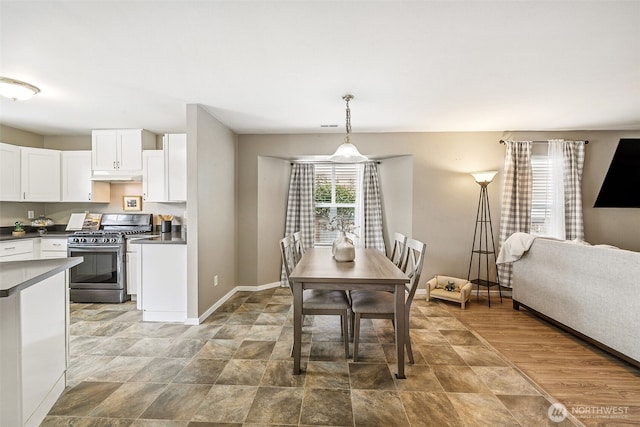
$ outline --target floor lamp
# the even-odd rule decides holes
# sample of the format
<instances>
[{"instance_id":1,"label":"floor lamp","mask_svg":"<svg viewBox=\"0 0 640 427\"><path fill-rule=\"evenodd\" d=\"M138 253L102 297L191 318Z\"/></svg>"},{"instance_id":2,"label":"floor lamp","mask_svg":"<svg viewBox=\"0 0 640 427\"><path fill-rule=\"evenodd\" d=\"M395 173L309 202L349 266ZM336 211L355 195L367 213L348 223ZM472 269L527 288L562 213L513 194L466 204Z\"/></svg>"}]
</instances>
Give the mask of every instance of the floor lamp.
<instances>
[{"instance_id":1,"label":"floor lamp","mask_svg":"<svg viewBox=\"0 0 640 427\"><path fill-rule=\"evenodd\" d=\"M487 188L497 173L497 171L487 171L483 172L475 172L471 174L474 178L481 188L477 211L474 235L467 279L477 286L477 297L479 297L480 286L487 286L488 305L490 308L490 288L497 285L499 292L501 304L502 302L502 295L496 270L496 281L489 280L490 266L489 259L493 257L492 264L495 269L496 255ZM472 268L474 263L474 258L477 258L477 277L471 281ZM483 280L482 271L483 264L485 274Z\"/></svg>"}]
</instances>

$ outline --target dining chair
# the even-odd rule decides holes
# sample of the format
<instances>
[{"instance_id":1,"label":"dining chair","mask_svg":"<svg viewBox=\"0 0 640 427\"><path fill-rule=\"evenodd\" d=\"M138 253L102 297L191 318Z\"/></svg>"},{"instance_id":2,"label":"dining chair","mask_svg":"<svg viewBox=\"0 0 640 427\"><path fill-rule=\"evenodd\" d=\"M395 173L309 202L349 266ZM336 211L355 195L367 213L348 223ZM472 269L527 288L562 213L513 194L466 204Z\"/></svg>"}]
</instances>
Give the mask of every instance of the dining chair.
<instances>
[{"instance_id":1,"label":"dining chair","mask_svg":"<svg viewBox=\"0 0 640 427\"><path fill-rule=\"evenodd\" d=\"M403 260L404 253L407 239L407 236L398 232L394 232L394 238L393 243L392 252L389 258L397 267L401 268L401 264Z\"/></svg>"},{"instance_id":2,"label":"dining chair","mask_svg":"<svg viewBox=\"0 0 640 427\"><path fill-rule=\"evenodd\" d=\"M303 291L302 316L309 315L339 315L341 318L341 333L343 337L345 354L345 358L349 358L349 331L348 326L350 310L350 303L345 291L341 290L308 289ZM293 284L290 279L291 272L299 260L296 261L294 237L291 235L280 240L280 249L286 277L293 294Z\"/></svg>"},{"instance_id":3,"label":"dining chair","mask_svg":"<svg viewBox=\"0 0 640 427\"><path fill-rule=\"evenodd\" d=\"M304 253L305 249L303 244L302 239L301 231L297 231L292 234L292 235L294 242L294 251L295 261L296 265L297 263L301 258Z\"/></svg>"},{"instance_id":4,"label":"dining chair","mask_svg":"<svg viewBox=\"0 0 640 427\"><path fill-rule=\"evenodd\" d=\"M361 318L382 319L390 319L394 322L394 294L389 292L366 290L355 290L350 293L354 344L353 349L353 361L358 362L358 351L360 324ZM409 330L409 322L411 306L420 278L423 266L426 249L426 245L422 242L411 238L407 238L405 255L401 264L401 269L406 273L410 280L405 286L405 342L409 363L414 363Z\"/></svg>"}]
</instances>

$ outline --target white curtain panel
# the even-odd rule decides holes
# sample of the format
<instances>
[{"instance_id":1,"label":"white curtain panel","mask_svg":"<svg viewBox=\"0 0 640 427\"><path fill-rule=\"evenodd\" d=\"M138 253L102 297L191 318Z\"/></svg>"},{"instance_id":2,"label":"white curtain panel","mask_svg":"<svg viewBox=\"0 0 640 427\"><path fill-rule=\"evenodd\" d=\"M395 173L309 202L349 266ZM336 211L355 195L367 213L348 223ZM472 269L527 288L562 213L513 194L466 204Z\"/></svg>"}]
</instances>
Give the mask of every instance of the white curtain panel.
<instances>
[{"instance_id":1,"label":"white curtain panel","mask_svg":"<svg viewBox=\"0 0 640 427\"><path fill-rule=\"evenodd\" d=\"M563 240L565 239L565 223L564 219L565 215L564 156L564 140L549 140L548 145L548 157L550 164L551 180L551 211L547 213L546 222L549 224L547 230L550 237L554 237Z\"/></svg>"}]
</instances>

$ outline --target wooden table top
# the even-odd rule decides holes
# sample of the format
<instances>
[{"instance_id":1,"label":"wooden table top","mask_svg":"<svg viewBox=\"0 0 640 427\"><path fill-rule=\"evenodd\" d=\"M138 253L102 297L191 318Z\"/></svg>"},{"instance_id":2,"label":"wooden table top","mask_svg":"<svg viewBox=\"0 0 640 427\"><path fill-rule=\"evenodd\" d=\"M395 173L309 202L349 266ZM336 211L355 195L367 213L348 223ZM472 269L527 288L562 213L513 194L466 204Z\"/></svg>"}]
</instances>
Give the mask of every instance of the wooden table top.
<instances>
[{"instance_id":1,"label":"wooden table top","mask_svg":"<svg viewBox=\"0 0 640 427\"><path fill-rule=\"evenodd\" d=\"M410 278L398 268L379 250L370 248L356 248L356 256L354 262L337 262L332 258L331 248L312 248L306 250L302 258L293 270L290 278L293 282L324 283L338 282L343 283L359 283L366 282L384 284L408 283Z\"/></svg>"}]
</instances>

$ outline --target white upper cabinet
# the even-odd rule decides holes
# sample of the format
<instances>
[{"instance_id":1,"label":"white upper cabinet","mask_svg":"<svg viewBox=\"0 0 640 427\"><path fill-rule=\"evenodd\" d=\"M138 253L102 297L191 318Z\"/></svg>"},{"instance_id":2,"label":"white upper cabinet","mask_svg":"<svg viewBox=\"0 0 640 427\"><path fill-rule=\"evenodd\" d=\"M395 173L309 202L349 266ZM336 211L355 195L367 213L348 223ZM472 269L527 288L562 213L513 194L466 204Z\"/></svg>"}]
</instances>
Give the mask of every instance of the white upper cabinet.
<instances>
[{"instance_id":1,"label":"white upper cabinet","mask_svg":"<svg viewBox=\"0 0 640 427\"><path fill-rule=\"evenodd\" d=\"M20 147L8 144L0 143L0 201L21 201L21 183L20 185L21 174Z\"/></svg>"},{"instance_id":2,"label":"white upper cabinet","mask_svg":"<svg viewBox=\"0 0 640 427\"><path fill-rule=\"evenodd\" d=\"M183 202L187 200L187 162L186 157L187 155L186 134L167 134L163 136L163 147L165 163L165 181L167 201L174 202Z\"/></svg>"},{"instance_id":3,"label":"white upper cabinet","mask_svg":"<svg viewBox=\"0 0 640 427\"><path fill-rule=\"evenodd\" d=\"M91 167L92 151L61 151L62 167L62 173L61 180L62 190L62 202L93 202L110 203L110 185L108 182L96 181L91 181L92 172Z\"/></svg>"},{"instance_id":4,"label":"white upper cabinet","mask_svg":"<svg viewBox=\"0 0 640 427\"><path fill-rule=\"evenodd\" d=\"M26 147L20 147L21 153L21 175L22 201L56 202L61 200L61 187L60 183L61 173L61 158L60 151L56 150L45 149Z\"/></svg>"},{"instance_id":5,"label":"white upper cabinet","mask_svg":"<svg viewBox=\"0 0 640 427\"><path fill-rule=\"evenodd\" d=\"M155 136L151 133L142 129L136 129L110 130L92 130L92 171L96 171L116 174L133 173L141 174L142 170L142 151L145 149L151 149L155 147Z\"/></svg>"},{"instance_id":6,"label":"white upper cabinet","mask_svg":"<svg viewBox=\"0 0 640 427\"><path fill-rule=\"evenodd\" d=\"M143 177L142 182L143 200L146 202L162 202L166 201L165 187L164 183L165 179L164 160L163 150L145 150L143 153Z\"/></svg>"}]
</instances>

